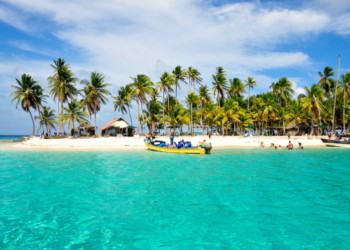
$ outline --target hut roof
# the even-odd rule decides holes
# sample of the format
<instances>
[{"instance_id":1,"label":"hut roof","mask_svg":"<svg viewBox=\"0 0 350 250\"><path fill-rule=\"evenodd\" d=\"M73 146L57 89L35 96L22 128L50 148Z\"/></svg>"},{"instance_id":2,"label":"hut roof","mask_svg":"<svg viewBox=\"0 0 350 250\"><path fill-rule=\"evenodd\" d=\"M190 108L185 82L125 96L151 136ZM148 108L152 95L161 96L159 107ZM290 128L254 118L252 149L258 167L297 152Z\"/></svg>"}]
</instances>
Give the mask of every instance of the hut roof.
<instances>
[{"instance_id":1,"label":"hut roof","mask_svg":"<svg viewBox=\"0 0 350 250\"><path fill-rule=\"evenodd\" d=\"M113 118L113 119L106 124L105 124L101 130L105 130L113 126L114 126L115 123L118 122L122 121L126 123L128 127L129 125L126 121L121 118Z\"/></svg>"},{"instance_id":2,"label":"hut roof","mask_svg":"<svg viewBox=\"0 0 350 250\"><path fill-rule=\"evenodd\" d=\"M84 122L86 123L82 123L77 127L80 128L84 128L87 129L94 128L96 127L92 125L88 122Z\"/></svg>"}]
</instances>

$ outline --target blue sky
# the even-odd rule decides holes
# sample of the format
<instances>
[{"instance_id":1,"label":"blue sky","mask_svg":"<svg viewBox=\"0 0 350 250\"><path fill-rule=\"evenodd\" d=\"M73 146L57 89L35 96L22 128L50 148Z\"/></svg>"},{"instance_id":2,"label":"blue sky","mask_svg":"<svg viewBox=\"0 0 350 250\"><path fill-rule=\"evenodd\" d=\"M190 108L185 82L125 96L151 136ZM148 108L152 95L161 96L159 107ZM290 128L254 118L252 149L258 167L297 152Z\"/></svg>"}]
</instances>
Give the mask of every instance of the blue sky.
<instances>
[{"instance_id":1,"label":"blue sky","mask_svg":"<svg viewBox=\"0 0 350 250\"><path fill-rule=\"evenodd\" d=\"M303 88L318 81L318 72L328 65L336 68L336 56L341 53L341 74L350 70L349 60L350 50L350 0L270 1L166 0L130 0L126 1L112 0L89 1L79 0L0 0L0 109L1 113L0 134L29 134L31 130L30 116L10 103L11 86L22 73L30 73L46 89L48 76L53 73L49 63L62 56L72 67L78 78L86 79L93 70L103 73L110 84L110 91L115 95L120 86L130 82L130 77L142 73L150 76L155 83L163 71L169 71L178 64L184 67L192 66L200 70L204 79L204 83L211 86L211 76L217 66L223 66L230 78L237 77L245 79L249 76L254 77L258 83L254 93L268 91L268 86L279 78L285 76L291 79L296 94L302 93ZM103 107L97 118L100 127L110 119L122 115L114 112L111 102ZM188 88L184 86L179 94L184 95ZM55 103L49 99L47 104L56 107Z\"/></svg>"}]
</instances>

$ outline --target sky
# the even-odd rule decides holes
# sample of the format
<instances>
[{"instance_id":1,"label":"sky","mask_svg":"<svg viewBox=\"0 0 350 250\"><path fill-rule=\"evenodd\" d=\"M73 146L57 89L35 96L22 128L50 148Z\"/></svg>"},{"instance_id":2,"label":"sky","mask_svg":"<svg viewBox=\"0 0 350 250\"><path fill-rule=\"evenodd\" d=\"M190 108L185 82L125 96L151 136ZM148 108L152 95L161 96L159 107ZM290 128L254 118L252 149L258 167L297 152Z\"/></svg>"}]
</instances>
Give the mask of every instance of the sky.
<instances>
[{"instance_id":1,"label":"sky","mask_svg":"<svg viewBox=\"0 0 350 250\"><path fill-rule=\"evenodd\" d=\"M140 74L146 74L156 83L163 71L171 71L175 66L180 65L185 68L191 66L196 68L202 73L203 83L211 87L211 77L217 66L223 66L229 79L238 77L243 80L250 76L256 80L257 86L252 90L252 94L269 91L269 85L282 77L288 77L293 83L295 95L302 93L304 88L318 82L319 78L318 72L326 66L337 68L337 54L341 55L340 74L350 71L350 45L350 0L279 0L241 1L219 0L101 0L97 1L77 0L0 0L0 134L30 134L32 129L30 115L11 102L10 94L16 78L25 73L32 75L47 92L48 78L53 73L50 65L54 59L63 58L70 64L73 71L79 79L88 79L92 71L104 74L112 95L116 95L119 87L132 82L130 78ZM101 108L97 116L97 126L101 127L114 117L123 117L120 113L114 111L111 96L109 103ZM188 86L181 86L180 97L185 96ZM57 106L51 99L45 104L53 108ZM136 116L136 103L131 115Z\"/></svg>"}]
</instances>

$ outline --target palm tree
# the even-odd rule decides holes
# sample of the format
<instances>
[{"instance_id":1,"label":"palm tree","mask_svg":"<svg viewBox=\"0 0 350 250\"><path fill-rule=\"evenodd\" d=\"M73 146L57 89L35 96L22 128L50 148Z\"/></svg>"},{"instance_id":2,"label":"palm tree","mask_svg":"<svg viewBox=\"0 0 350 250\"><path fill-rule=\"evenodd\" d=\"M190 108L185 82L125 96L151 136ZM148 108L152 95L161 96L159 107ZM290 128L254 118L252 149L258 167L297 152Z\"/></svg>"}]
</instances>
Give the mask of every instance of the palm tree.
<instances>
[{"instance_id":1,"label":"palm tree","mask_svg":"<svg viewBox=\"0 0 350 250\"><path fill-rule=\"evenodd\" d=\"M299 134L299 125L304 122L304 121L306 117L304 111L303 113L303 108L299 100L295 100L292 102L291 113L291 122L294 122L297 127L298 127L298 131L297 131Z\"/></svg>"},{"instance_id":2,"label":"palm tree","mask_svg":"<svg viewBox=\"0 0 350 250\"><path fill-rule=\"evenodd\" d=\"M160 119L160 112L162 108L162 105L158 100L154 99L153 99L149 102L148 102L146 106L147 110L143 111L143 113L145 116L145 123L147 123L149 131L152 133L155 132L157 123Z\"/></svg>"},{"instance_id":3,"label":"palm tree","mask_svg":"<svg viewBox=\"0 0 350 250\"><path fill-rule=\"evenodd\" d=\"M151 94L150 92L151 101L156 101L159 96L160 92L157 88L151 88Z\"/></svg>"},{"instance_id":4,"label":"palm tree","mask_svg":"<svg viewBox=\"0 0 350 250\"><path fill-rule=\"evenodd\" d=\"M251 114L248 114L244 112L241 112L239 115L239 119L241 127L243 130L244 131L248 126L253 124L254 122L252 118L251 119Z\"/></svg>"},{"instance_id":5,"label":"palm tree","mask_svg":"<svg viewBox=\"0 0 350 250\"><path fill-rule=\"evenodd\" d=\"M196 69L192 67L189 67L187 71L188 82L189 86L189 94L191 91L191 85L193 85L193 88L196 83L198 84L201 84L202 80L200 72Z\"/></svg>"},{"instance_id":6,"label":"palm tree","mask_svg":"<svg viewBox=\"0 0 350 250\"><path fill-rule=\"evenodd\" d=\"M201 107L203 107L205 102L211 101L210 100L210 95L208 86L204 85L199 88L199 96L201 103Z\"/></svg>"},{"instance_id":7,"label":"palm tree","mask_svg":"<svg viewBox=\"0 0 350 250\"><path fill-rule=\"evenodd\" d=\"M328 66L326 68L325 66L323 73L321 72L319 72L320 79L319 83L321 87L325 90L326 94L329 94L333 86L331 79L332 75L333 77L335 73L332 67Z\"/></svg>"},{"instance_id":8,"label":"palm tree","mask_svg":"<svg viewBox=\"0 0 350 250\"><path fill-rule=\"evenodd\" d=\"M11 94L12 98L12 102L17 101L16 108L20 104L24 111L29 113L31 118L33 127L32 134L34 137L35 133L35 123L32 114L30 110L31 108L37 111L39 110L45 100L46 96L43 94L43 90L31 76L26 74L22 74L20 79L16 78L17 86L10 86L15 89Z\"/></svg>"},{"instance_id":9,"label":"palm tree","mask_svg":"<svg viewBox=\"0 0 350 250\"><path fill-rule=\"evenodd\" d=\"M214 95L216 94L217 96L217 104L220 105L220 95L222 99L224 99L227 82L226 75L224 69L221 67L217 67L217 71L215 75L212 75L213 81L212 80L213 88L212 90Z\"/></svg>"},{"instance_id":10,"label":"palm tree","mask_svg":"<svg viewBox=\"0 0 350 250\"><path fill-rule=\"evenodd\" d=\"M185 124L188 124L190 120L188 114L188 110L183 108L182 104L176 103L167 115L163 118L162 119L162 123L170 125L173 129L174 134L175 132L177 127L181 127Z\"/></svg>"},{"instance_id":11,"label":"palm tree","mask_svg":"<svg viewBox=\"0 0 350 250\"><path fill-rule=\"evenodd\" d=\"M63 113L63 114L60 119L64 122L68 122L68 127L69 129L73 128L74 131L75 127L75 121L79 123L87 122L89 120L85 119L89 116L88 115L84 110L83 112L83 107L81 104L74 100L72 100L69 104L68 102L68 107L63 107L63 110L67 113Z\"/></svg>"},{"instance_id":12,"label":"palm tree","mask_svg":"<svg viewBox=\"0 0 350 250\"><path fill-rule=\"evenodd\" d=\"M141 109L143 104L147 102L147 95L151 95L152 89L153 84L149 77L145 75L138 75L134 78L130 78L134 81L131 85L132 89L132 94L135 99L137 103L137 113L139 117L140 115L139 108L141 104ZM139 132L139 122L138 124L138 134Z\"/></svg>"},{"instance_id":13,"label":"palm tree","mask_svg":"<svg viewBox=\"0 0 350 250\"><path fill-rule=\"evenodd\" d=\"M54 60L54 64L51 65L54 70L53 76L48 78L50 91L50 94L54 100L57 100L58 106L58 113L57 118L59 115L59 102L61 105L61 115L63 112L63 104L71 100L75 99L75 96L80 92L76 89L75 84L76 80L77 80L71 70L69 65L65 63L64 59L60 58L58 60ZM62 130L64 130L62 123L61 125Z\"/></svg>"},{"instance_id":14,"label":"palm tree","mask_svg":"<svg viewBox=\"0 0 350 250\"><path fill-rule=\"evenodd\" d=\"M172 73L173 73L174 77L174 79L176 87L176 92L175 96L177 100L177 92L178 86L180 89L179 83L180 81L185 82L186 82L185 79L187 75L187 73L184 69L183 70L181 66L176 66Z\"/></svg>"},{"instance_id":15,"label":"palm tree","mask_svg":"<svg viewBox=\"0 0 350 250\"><path fill-rule=\"evenodd\" d=\"M289 109L287 108L278 106L276 114L277 118L282 121L283 131L283 135L285 135L285 122L290 120L292 117L292 115Z\"/></svg>"},{"instance_id":16,"label":"palm tree","mask_svg":"<svg viewBox=\"0 0 350 250\"><path fill-rule=\"evenodd\" d=\"M125 87L121 87L119 91L117 96L114 96L112 97L116 100L113 101L115 111L117 110L123 114L128 113L129 113L131 125L133 126L131 113L130 110L130 109L132 106L131 99L132 101L132 89L130 85L126 85Z\"/></svg>"},{"instance_id":17,"label":"palm tree","mask_svg":"<svg viewBox=\"0 0 350 250\"><path fill-rule=\"evenodd\" d=\"M241 97L243 92L244 93L246 92L245 87L244 85L239 78L235 78L230 80L229 79L230 86L228 88L228 95L231 97L235 96L237 97Z\"/></svg>"},{"instance_id":18,"label":"palm tree","mask_svg":"<svg viewBox=\"0 0 350 250\"><path fill-rule=\"evenodd\" d=\"M304 88L307 94L303 94L299 95L299 97L301 104L305 111L306 112L311 115L311 124L312 128L311 133L312 135L314 131L314 122L317 118L317 116L320 122L321 118L321 113L323 109L322 101L324 98L324 90L320 88L321 87L317 85L313 85L310 89L307 87Z\"/></svg>"},{"instance_id":19,"label":"palm tree","mask_svg":"<svg viewBox=\"0 0 350 250\"><path fill-rule=\"evenodd\" d=\"M40 121L40 128L42 127L46 127L46 130L49 135L50 132L53 128L56 129L55 127L56 121L56 117L53 110L49 107L45 107L45 105L41 111L39 111L39 116L35 117L35 119Z\"/></svg>"},{"instance_id":20,"label":"palm tree","mask_svg":"<svg viewBox=\"0 0 350 250\"><path fill-rule=\"evenodd\" d=\"M350 93L350 72L347 73L342 75L341 78L341 85L339 89L339 93L342 93L343 99L343 129L344 133L346 131L345 120L345 107L349 101Z\"/></svg>"},{"instance_id":21,"label":"palm tree","mask_svg":"<svg viewBox=\"0 0 350 250\"><path fill-rule=\"evenodd\" d=\"M196 93L190 92L186 98L186 102L189 106L190 110L190 133L193 134L193 104L196 104L200 102L200 101L199 97L195 94Z\"/></svg>"},{"instance_id":22,"label":"palm tree","mask_svg":"<svg viewBox=\"0 0 350 250\"><path fill-rule=\"evenodd\" d=\"M288 80L289 79L285 77L280 79L279 80L277 83L272 83L270 87L275 95L278 96L281 106L285 107L287 101L292 99L292 97L294 93L294 91L292 87L292 83Z\"/></svg>"},{"instance_id":23,"label":"palm tree","mask_svg":"<svg viewBox=\"0 0 350 250\"><path fill-rule=\"evenodd\" d=\"M224 113L225 111L224 117L228 120L226 121L231 123L231 128L233 124L233 130L235 133L236 127L236 123L240 122L239 121L239 114L242 112L238 102L232 99L232 98L227 100L224 106Z\"/></svg>"},{"instance_id":24,"label":"palm tree","mask_svg":"<svg viewBox=\"0 0 350 250\"><path fill-rule=\"evenodd\" d=\"M256 87L256 82L252 77L248 77L248 79L244 82L246 82L246 86L248 86L248 111L249 113L250 103L250 91L251 87L253 89L255 85Z\"/></svg>"},{"instance_id":25,"label":"palm tree","mask_svg":"<svg viewBox=\"0 0 350 250\"><path fill-rule=\"evenodd\" d=\"M165 113L164 109L165 107L165 102L164 104L165 99L164 98L165 92L167 92L169 97L171 91L172 93L173 91L172 86L175 84L173 75L169 74L168 72L164 72L161 77L159 82L155 85L159 88L163 95L163 116ZM167 99L169 100L169 98Z\"/></svg>"},{"instance_id":26,"label":"palm tree","mask_svg":"<svg viewBox=\"0 0 350 250\"><path fill-rule=\"evenodd\" d=\"M89 112L89 114L94 114L95 120L95 130L97 133L97 128L96 115L99 110L100 112L101 104L105 104L109 101L108 100L107 96L110 95L109 91L107 90L107 86L111 85L105 82L103 74L92 72L90 77L90 81L84 80L80 82L85 85L84 90L85 96L84 100L86 100L85 104L87 105Z\"/></svg>"}]
</instances>

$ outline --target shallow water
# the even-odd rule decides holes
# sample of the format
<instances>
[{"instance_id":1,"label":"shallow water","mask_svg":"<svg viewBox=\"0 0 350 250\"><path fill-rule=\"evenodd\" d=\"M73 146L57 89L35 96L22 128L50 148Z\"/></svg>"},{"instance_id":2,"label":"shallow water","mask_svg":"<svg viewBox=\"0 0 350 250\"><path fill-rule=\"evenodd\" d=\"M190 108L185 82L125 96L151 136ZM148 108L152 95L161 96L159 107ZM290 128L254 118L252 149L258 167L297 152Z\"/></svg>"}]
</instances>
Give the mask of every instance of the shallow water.
<instances>
[{"instance_id":1,"label":"shallow water","mask_svg":"<svg viewBox=\"0 0 350 250\"><path fill-rule=\"evenodd\" d=\"M103 248L130 249L233 249L241 248L254 249L350 249L350 150L321 148L298 151L281 151L266 149L245 149L215 150L213 155L205 156L176 155L153 152L31 152L0 151L0 249L84 248L91 249Z\"/></svg>"}]
</instances>

